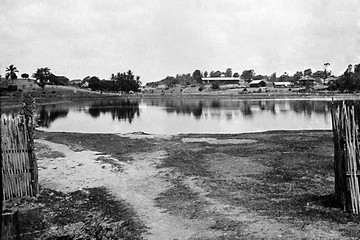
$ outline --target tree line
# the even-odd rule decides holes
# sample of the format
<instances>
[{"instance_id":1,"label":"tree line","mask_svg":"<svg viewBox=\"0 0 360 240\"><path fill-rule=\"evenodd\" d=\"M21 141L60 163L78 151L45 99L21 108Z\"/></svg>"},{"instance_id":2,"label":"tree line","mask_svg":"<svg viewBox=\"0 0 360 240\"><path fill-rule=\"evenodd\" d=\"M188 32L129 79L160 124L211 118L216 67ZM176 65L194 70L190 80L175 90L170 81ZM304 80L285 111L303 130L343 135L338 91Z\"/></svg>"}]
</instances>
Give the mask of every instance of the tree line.
<instances>
[{"instance_id":1,"label":"tree line","mask_svg":"<svg viewBox=\"0 0 360 240\"><path fill-rule=\"evenodd\" d=\"M338 90L341 92L353 92L360 91L360 64L355 64L354 67L350 64L343 74L335 81L330 84L329 86L329 90Z\"/></svg>"},{"instance_id":2,"label":"tree line","mask_svg":"<svg viewBox=\"0 0 360 240\"><path fill-rule=\"evenodd\" d=\"M87 82L90 89L94 91L103 91L120 92L124 92L129 93L130 91L137 92L139 91L141 85L140 76L135 76L131 70L127 70L129 71L121 73L120 72L116 74L111 74L110 80L100 80L98 77L94 76L90 77L90 76L84 78L82 82Z\"/></svg>"},{"instance_id":3,"label":"tree line","mask_svg":"<svg viewBox=\"0 0 360 240\"><path fill-rule=\"evenodd\" d=\"M285 72L278 77L276 71L269 76L267 75L256 74L254 69L243 70L241 74L237 72L233 73L232 68L228 68L224 71L217 70L208 72L208 71L195 70L193 73L181 74L176 74L176 76L169 76L159 81L147 83L146 85L150 87L156 87L160 85L164 85L167 87L172 87L176 85L180 85L184 86L194 84L203 84L202 79L204 78L227 77L231 77L243 79L246 82L250 82L254 80L265 80L269 82L291 82L298 85L300 79L304 77L312 78L316 81L331 79L329 83L329 90L350 91L360 91L360 83L359 78L360 64L355 64L353 71L352 69L352 65L349 65L344 74L338 77L335 77L330 69L330 63L324 63L322 70L318 70L314 72L309 68L302 71L297 71L291 75Z\"/></svg>"},{"instance_id":4,"label":"tree line","mask_svg":"<svg viewBox=\"0 0 360 240\"><path fill-rule=\"evenodd\" d=\"M109 80L101 80L95 76L90 77L90 76L84 78L81 84L87 83L89 88L94 91L108 91L117 92L121 91L125 92L134 91L139 91L141 84L140 80L140 76L135 76L131 70L122 73L112 74ZM42 68L38 68L35 73L32 74L32 77L36 79L36 83L44 90L46 85L62 85L64 86L69 85L69 79L64 76L58 76L52 73L49 67L44 67ZM18 79L17 73L19 73L18 69L14 65L10 65L10 66L6 68L5 78L13 83L14 80ZM29 74L25 73L21 74L22 79L29 79Z\"/></svg>"},{"instance_id":5,"label":"tree line","mask_svg":"<svg viewBox=\"0 0 360 240\"><path fill-rule=\"evenodd\" d=\"M37 80L37 84L43 89L45 88L45 85L68 85L69 81L68 77L62 76L58 76L52 73L48 67L43 67L45 68L38 68L35 73L31 74L33 75L31 76ZM19 73L18 69L14 65L10 65L10 66L6 68L5 78L13 83L14 80L18 79L17 73ZM25 79L29 80L30 75L27 73L22 73L21 76L24 80Z\"/></svg>"}]
</instances>

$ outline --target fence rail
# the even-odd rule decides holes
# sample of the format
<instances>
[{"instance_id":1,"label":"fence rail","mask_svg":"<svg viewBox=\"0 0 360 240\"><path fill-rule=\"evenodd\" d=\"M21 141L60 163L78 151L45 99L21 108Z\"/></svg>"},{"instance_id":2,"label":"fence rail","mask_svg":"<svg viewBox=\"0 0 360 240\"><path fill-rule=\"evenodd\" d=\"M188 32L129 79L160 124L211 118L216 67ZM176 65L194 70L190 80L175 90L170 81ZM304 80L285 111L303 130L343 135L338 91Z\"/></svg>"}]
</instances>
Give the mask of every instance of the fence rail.
<instances>
[{"instance_id":1,"label":"fence rail","mask_svg":"<svg viewBox=\"0 0 360 240\"><path fill-rule=\"evenodd\" d=\"M2 175L2 202L16 197L35 196L38 191L38 176L37 165L34 152L34 145L32 132L27 125L25 117L21 116L14 118L9 118L1 117L1 151L2 163L1 167Z\"/></svg>"},{"instance_id":2,"label":"fence rail","mask_svg":"<svg viewBox=\"0 0 360 240\"><path fill-rule=\"evenodd\" d=\"M355 112L355 108L354 105L347 105L343 101L341 105L333 106L332 111L332 120L334 140L334 148L335 152L334 157L335 183L335 194L338 205L345 210L356 214L360 214L360 152L359 131L359 127L356 121L356 115L360 113Z\"/></svg>"}]
</instances>

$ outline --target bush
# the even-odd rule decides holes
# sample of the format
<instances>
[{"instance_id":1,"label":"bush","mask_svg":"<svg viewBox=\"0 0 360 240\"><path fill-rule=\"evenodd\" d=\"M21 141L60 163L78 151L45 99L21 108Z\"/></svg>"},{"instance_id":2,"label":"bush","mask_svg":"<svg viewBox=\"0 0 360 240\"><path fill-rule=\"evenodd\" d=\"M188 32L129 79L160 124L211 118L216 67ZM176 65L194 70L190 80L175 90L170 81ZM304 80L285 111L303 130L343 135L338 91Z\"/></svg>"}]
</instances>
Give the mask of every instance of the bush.
<instances>
[{"instance_id":1,"label":"bush","mask_svg":"<svg viewBox=\"0 0 360 240\"><path fill-rule=\"evenodd\" d=\"M211 84L211 89L216 90L220 89L220 84L217 82L215 82Z\"/></svg>"}]
</instances>

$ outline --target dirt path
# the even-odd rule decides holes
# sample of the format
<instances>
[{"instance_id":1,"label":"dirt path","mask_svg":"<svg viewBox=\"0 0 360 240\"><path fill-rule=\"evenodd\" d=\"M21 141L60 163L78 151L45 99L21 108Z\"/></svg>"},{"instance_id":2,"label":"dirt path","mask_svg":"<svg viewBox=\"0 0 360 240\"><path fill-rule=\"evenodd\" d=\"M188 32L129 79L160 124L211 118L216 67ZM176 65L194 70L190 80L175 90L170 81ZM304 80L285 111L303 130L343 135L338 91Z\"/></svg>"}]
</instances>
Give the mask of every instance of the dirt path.
<instances>
[{"instance_id":1,"label":"dirt path","mask_svg":"<svg viewBox=\"0 0 360 240\"><path fill-rule=\"evenodd\" d=\"M180 216L174 216L155 206L155 200L161 192L165 191L169 186L162 176L166 173L166 169L157 170L156 166L162 158L166 157L166 152L161 150L149 153L143 153L130 155L128 156L134 160L129 163L122 164L122 171L116 171L111 164L102 162L97 160L111 157L91 151L73 151L68 146L43 140L36 140L37 145L42 147L38 154L39 174L39 182L42 187L56 190L64 192L71 192L83 188L88 188L104 186L110 190L113 195L123 199L133 206L140 218L149 228L149 235L145 237L150 240L153 239L187 239L203 237L214 237L220 235L214 231L208 229L212 222L201 220L187 219Z\"/></svg>"},{"instance_id":2,"label":"dirt path","mask_svg":"<svg viewBox=\"0 0 360 240\"><path fill-rule=\"evenodd\" d=\"M333 230L324 222L305 223L301 221L289 223L261 215L242 207L232 205L228 202L223 202L221 197L211 197L209 186L204 184L205 178L184 176L180 173L171 171L175 169L157 168L169 154L161 147L151 152L128 154L127 158L132 161L125 163L97 152L73 148L68 146L39 139L36 143L39 149L37 153L39 168L39 183L43 187L65 192L72 192L81 188L106 187L116 197L124 200L132 206L137 214L149 229L145 239L171 239L234 239L229 234L235 234L232 236L242 236L246 239L348 239L341 235L341 232ZM172 214L159 207L156 200L162 193L172 188L172 178L181 179L181 183L197 196L198 200L205 203L199 218L189 218L181 214ZM260 174L270 169L258 163L249 158L235 157L220 153L208 155L208 161L211 165L210 171L226 179L235 179L240 182L245 181L255 181L255 179L249 178L248 174ZM205 142L211 144L250 144L256 141L245 139L236 140L232 139L220 140L213 138L183 138L181 142ZM219 229L217 224L226 222L234 225L233 229ZM133 136L151 138L152 136Z\"/></svg>"}]
</instances>

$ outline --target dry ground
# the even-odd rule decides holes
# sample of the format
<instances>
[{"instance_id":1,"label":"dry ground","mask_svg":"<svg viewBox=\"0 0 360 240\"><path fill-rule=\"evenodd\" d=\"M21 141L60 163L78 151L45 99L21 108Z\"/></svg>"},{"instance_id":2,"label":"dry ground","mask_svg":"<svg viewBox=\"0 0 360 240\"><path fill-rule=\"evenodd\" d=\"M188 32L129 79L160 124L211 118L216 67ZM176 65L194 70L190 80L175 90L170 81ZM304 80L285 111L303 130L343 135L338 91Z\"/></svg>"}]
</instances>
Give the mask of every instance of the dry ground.
<instances>
[{"instance_id":1,"label":"dry ground","mask_svg":"<svg viewBox=\"0 0 360 240\"><path fill-rule=\"evenodd\" d=\"M197 135L193 134L169 136L150 135L139 133L125 135L105 134L51 133L37 132L36 141L40 183L43 190L39 198L30 201L35 207L24 212L34 218L33 224L24 224L23 233L38 230L37 234L29 235L44 239L92 239L88 236L103 236L98 239L357 239L360 235L360 216L347 213L335 207L333 196L334 178L332 167L333 154L332 135L331 131L285 131L247 134L225 135Z\"/></svg>"}]
</instances>

